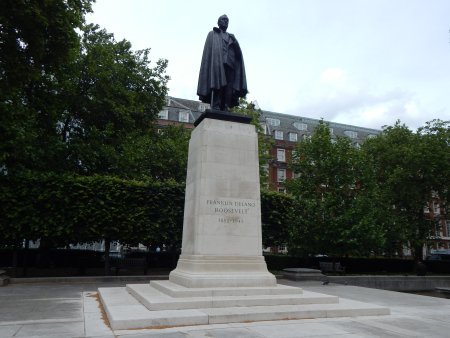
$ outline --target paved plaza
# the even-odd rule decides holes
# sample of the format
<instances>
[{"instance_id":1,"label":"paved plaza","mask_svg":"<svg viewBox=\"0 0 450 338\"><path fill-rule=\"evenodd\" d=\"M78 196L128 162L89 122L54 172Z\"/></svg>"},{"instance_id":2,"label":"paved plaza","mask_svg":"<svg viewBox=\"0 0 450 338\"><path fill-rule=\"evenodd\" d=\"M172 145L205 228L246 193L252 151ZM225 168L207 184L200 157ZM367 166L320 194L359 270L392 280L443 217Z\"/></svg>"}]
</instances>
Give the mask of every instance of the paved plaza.
<instances>
[{"instance_id":1,"label":"paved plaza","mask_svg":"<svg viewBox=\"0 0 450 338\"><path fill-rule=\"evenodd\" d=\"M97 291L98 287L124 286L127 282L67 283L49 283L13 284L0 288L0 337L134 337L162 337L166 338L191 337L227 337L231 338L242 337L354 337L450 337L450 300L382 290L335 284L324 285L320 282L296 282L280 279L281 284L301 287L305 290L327 294L389 307L392 315L363 317L290 320L194 326L169 328L112 331L105 320L98 302Z\"/></svg>"}]
</instances>

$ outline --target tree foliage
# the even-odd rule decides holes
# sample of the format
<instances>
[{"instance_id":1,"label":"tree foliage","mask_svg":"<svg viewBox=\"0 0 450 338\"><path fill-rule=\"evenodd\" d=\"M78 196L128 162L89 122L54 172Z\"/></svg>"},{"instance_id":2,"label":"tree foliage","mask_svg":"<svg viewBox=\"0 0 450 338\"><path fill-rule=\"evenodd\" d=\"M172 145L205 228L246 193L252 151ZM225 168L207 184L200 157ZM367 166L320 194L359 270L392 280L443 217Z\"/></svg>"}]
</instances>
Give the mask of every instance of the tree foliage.
<instances>
[{"instance_id":1,"label":"tree foliage","mask_svg":"<svg viewBox=\"0 0 450 338\"><path fill-rule=\"evenodd\" d=\"M153 133L152 124L163 105L167 91L166 60L159 60L152 67L149 58L149 49L133 51L128 40L116 41L112 35L94 25L84 25L84 15L91 9L89 0L61 0L40 2L4 1L1 5L1 41L0 84L1 94L0 103L2 110L1 120L0 167L4 174L15 174L25 170L61 172L71 172L90 175L95 174L118 175L127 168L121 167L125 150L135 137Z\"/></svg>"},{"instance_id":2,"label":"tree foliage","mask_svg":"<svg viewBox=\"0 0 450 338\"><path fill-rule=\"evenodd\" d=\"M121 177L135 179L143 179L150 178L156 180L174 180L178 182L185 182L186 177L188 154L188 147L190 136L190 130L178 125L169 125L156 132L143 135L138 135L131 137L124 147L124 155L122 159L125 162L120 166L125 169L120 174Z\"/></svg>"},{"instance_id":3,"label":"tree foliage","mask_svg":"<svg viewBox=\"0 0 450 338\"><path fill-rule=\"evenodd\" d=\"M290 165L298 177L286 183L287 188L298 202L298 208L295 219L290 230L290 237L289 248L305 253L319 253L340 256L353 253L360 254L369 252L381 244L383 231L371 222L369 186L372 184L370 175L357 148L353 147L349 139L339 137L333 142L328 126L322 121L315 130L311 138L299 143L294 151Z\"/></svg>"},{"instance_id":4,"label":"tree foliage","mask_svg":"<svg viewBox=\"0 0 450 338\"><path fill-rule=\"evenodd\" d=\"M262 231L263 247L269 247L286 245L289 240L289 229L294 219L295 212L298 212L299 207L295 200L289 195L272 191L262 190L261 194Z\"/></svg>"},{"instance_id":5,"label":"tree foliage","mask_svg":"<svg viewBox=\"0 0 450 338\"><path fill-rule=\"evenodd\" d=\"M386 127L379 137L366 141L362 148L366 157L371 159L377 184L376 188L381 202L380 206L390 221L387 230L387 249L392 250L403 246L412 248L418 260L422 254L422 248L427 242L434 229L435 224L424 215L424 208L437 196L440 200L441 206L445 206L448 200L448 193L450 178L449 168L450 162L450 141L449 122L432 121L415 133L399 122L392 126Z\"/></svg>"},{"instance_id":6,"label":"tree foliage","mask_svg":"<svg viewBox=\"0 0 450 338\"><path fill-rule=\"evenodd\" d=\"M0 111L0 171L12 173L25 168L42 166L44 156L48 149L42 150L47 145L54 146L54 131L49 135L45 127L50 117L54 117L54 100L57 95L56 81L62 73L63 66L73 62L80 43L76 29L81 29L84 23L84 15L91 10L91 0L44 1L7 0L0 2Z\"/></svg>"},{"instance_id":7,"label":"tree foliage","mask_svg":"<svg viewBox=\"0 0 450 338\"><path fill-rule=\"evenodd\" d=\"M70 65L67 81L67 104L58 123L58 133L67 146L71 169L77 172L87 174L107 174L118 175L127 169L120 166L124 162L125 148L129 149L129 143L140 137L154 133L153 123L164 102L167 91L166 85L168 78L164 75L167 60L159 60L154 68L150 68L149 49L133 52L130 44L127 40L116 41L112 35L94 25L89 25L84 28L81 46L76 64Z\"/></svg>"},{"instance_id":8,"label":"tree foliage","mask_svg":"<svg viewBox=\"0 0 450 338\"><path fill-rule=\"evenodd\" d=\"M339 137L333 142L327 126L323 122L319 124L311 139L299 143L294 152L290 165L297 174L297 178L286 183L290 192L297 201L296 208L298 208L290 229L290 247L304 253L320 253L339 256L350 254L401 254L405 247L412 248L418 260L421 256L423 247L428 241L439 221L439 215L434 221L424 215L424 208L433 200L445 208L448 204L450 175L449 169L450 163L450 138L449 123L437 120L428 123L414 132L398 122L393 126L386 127L378 137L366 140L361 149L353 147L348 139Z\"/></svg>"}]
</instances>

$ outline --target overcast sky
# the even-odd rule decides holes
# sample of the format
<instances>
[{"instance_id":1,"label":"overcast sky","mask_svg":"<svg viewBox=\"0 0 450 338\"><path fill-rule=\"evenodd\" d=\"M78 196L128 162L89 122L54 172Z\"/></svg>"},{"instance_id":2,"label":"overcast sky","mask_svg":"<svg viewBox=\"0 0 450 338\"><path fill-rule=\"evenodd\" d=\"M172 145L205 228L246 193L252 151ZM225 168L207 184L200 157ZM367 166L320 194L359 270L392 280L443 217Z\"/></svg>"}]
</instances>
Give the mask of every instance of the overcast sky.
<instances>
[{"instance_id":1,"label":"overcast sky","mask_svg":"<svg viewBox=\"0 0 450 338\"><path fill-rule=\"evenodd\" d=\"M88 22L94 22L114 34L117 40L128 39L135 49L151 48L151 59L168 58L169 95L189 99L197 100L196 90L202 52L207 33L215 26L220 15L227 14L230 20L228 31L236 36L243 51L249 91L248 99L257 101L261 109L377 129L384 125L392 125L398 118L413 130L435 118L450 120L450 0L226 0L222 1L200 0L97 0L93 7L94 13L88 16Z\"/></svg>"}]
</instances>

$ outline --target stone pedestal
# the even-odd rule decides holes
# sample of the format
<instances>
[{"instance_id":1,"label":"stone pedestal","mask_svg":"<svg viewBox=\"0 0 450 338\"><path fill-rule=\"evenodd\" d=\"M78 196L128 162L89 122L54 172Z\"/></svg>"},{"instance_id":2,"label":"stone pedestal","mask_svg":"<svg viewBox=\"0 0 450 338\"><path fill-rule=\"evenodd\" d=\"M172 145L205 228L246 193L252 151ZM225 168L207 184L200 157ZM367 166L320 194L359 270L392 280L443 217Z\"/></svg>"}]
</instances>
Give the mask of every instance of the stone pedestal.
<instances>
[{"instance_id":1,"label":"stone pedestal","mask_svg":"<svg viewBox=\"0 0 450 338\"><path fill-rule=\"evenodd\" d=\"M170 273L169 281L187 287L253 287L276 286L276 278L268 272L262 253L260 196L258 146L257 134L254 125L210 118L204 118L192 133L189 148L189 153L183 231L182 252L176 269Z\"/></svg>"},{"instance_id":2,"label":"stone pedestal","mask_svg":"<svg viewBox=\"0 0 450 338\"><path fill-rule=\"evenodd\" d=\"M190 143L183 232L182 254L175 270L170 273L170 281L152 281L148 284L129 285L125 288L99 288L99 295L106 314L113 330L174 326L277 320L389 314L389 309L381 307L311 292L303 292L302 288L277 285L275 277L268 272L262 253L261 222L257 136L253 125L247 124L241 115L230 120L214 111L211 117L203 116L192 134Z\"/></svg>"}]
</instances>

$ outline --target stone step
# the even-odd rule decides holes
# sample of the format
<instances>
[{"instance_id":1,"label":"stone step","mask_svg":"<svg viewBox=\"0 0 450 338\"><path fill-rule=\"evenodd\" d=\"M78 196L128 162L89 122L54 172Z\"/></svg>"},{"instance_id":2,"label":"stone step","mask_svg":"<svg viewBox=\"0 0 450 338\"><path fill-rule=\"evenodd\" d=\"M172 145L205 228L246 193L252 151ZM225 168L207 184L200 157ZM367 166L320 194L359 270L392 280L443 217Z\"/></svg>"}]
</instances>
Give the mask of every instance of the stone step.
<instances>
[{"instance_id":1,"label":"stone step","mask_svg":"<svg viewBox=\"0 0 450 338\"><path fill-rule=\"evenodd\" d=\"M339 303L331 304L315 304L295 305L267 306L243 307L217 308L200 309L198 310L208 315L208 320L209 324L213 324L239 322L280 320L308 319L321 318L348 317L365 316L386 315L390 315L390 309L374 305L341 298Z\"/></svg>"},{"instance_id":2,"label":"stone step","mask_svg":"<svg viewBox=\"0 0 450 338\"><path fill-rule=\"evenodd\" d=\"M201 325L217 323L225 323L257 321L336 317L345 317L383 315L390 315L390 309L374 305L340 298L339 303L265 306L237 307L213 308L184 309L176 310L161 310L151 311L144 306L124 288L114 288L99 288L100 298L113 330L125 329L154 328L194 325Z\"/></svg>"},{"instance_id":3,"label":"stone step","mask_svg":"<svg viewBox=\"0 0 450 338\"><path fill-rule=\"evenodd\" d=\"M278 284L277 286L271 287L237 287L203 288L188 288L178 284L176 284L168 280L159 280L161 281L152 280L150 282L150 286L174 298L199 297L228 296L239 296L262 295L283 295L302 294L302 290L301 288Z\"/></svg>"},{"instance_id":4,"label":"stone step","mask_svg":"<svg viewBox=\"0 0 450 338\"><path fill-rule=\"evenodd\" d=\"M265 295L261 294L240 296L221 296L199 297L187 297L183 298L179 297L172 297L162 292L147 284L131 284L126 286L128 292L132 295L142 304L150 310L165 310L207 308L228 307L236 307L288 305L334 303L338 303L339 299L335 296L331 296L309 292L305 294L285 294L277 295L269 294Z\"/></svg>"},{"instance_id":5,"label":"stone step","mask_svg":"<svg viewBox=\"0 0 450 338\"><path fill-rule=\"evenodd\" d=\"M114 330L146 328L155 328L179 326L197 325L208 324L208 315L201 311L192 309L186 310L175 310L153 311L149 310L128 293L125 287L112 287L110 288L100 288L98 289L101 302L106 313L111 327Z\"/></svg>"}]
</instances>

